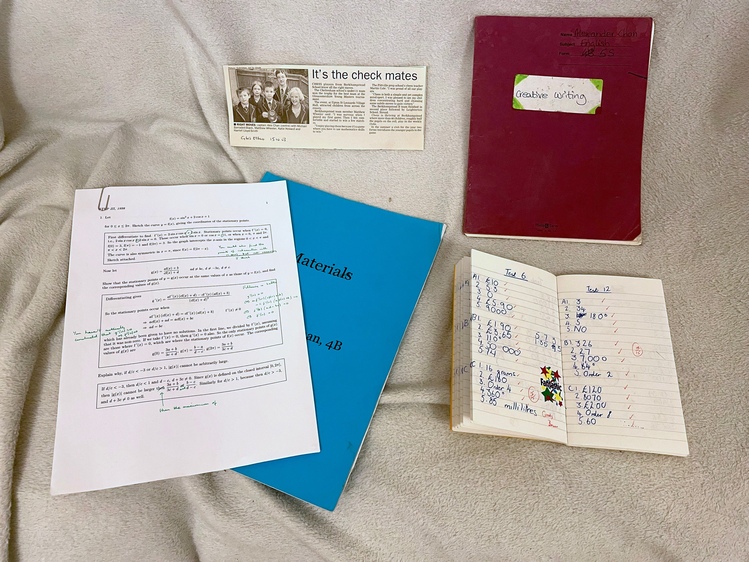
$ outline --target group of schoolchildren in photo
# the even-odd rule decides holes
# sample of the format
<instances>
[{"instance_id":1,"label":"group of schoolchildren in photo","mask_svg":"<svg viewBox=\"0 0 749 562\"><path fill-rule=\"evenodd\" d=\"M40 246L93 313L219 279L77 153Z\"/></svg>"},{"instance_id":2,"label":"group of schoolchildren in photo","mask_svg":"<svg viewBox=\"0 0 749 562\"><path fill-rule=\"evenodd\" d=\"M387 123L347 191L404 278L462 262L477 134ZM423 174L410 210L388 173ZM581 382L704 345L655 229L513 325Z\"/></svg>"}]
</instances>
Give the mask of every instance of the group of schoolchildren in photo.
<instances>
[{"instance_id":1,"label":"group of schoolchildren in photo","mask_svg":"<svg viewBox=\"0 0 749 562\"><path fill-rule=\"evenodd\" d=\"M309 124L308 109L305 103L305 97L300 88L296 87L288 88L287 83L287 76L283 70L276 71L277 88L272 81L267 81L263 84L259 81L254 81L250 87L241 87L236 90L239 103L233 107L234 122L283 123Z\"/></svg>"}]
</instances>

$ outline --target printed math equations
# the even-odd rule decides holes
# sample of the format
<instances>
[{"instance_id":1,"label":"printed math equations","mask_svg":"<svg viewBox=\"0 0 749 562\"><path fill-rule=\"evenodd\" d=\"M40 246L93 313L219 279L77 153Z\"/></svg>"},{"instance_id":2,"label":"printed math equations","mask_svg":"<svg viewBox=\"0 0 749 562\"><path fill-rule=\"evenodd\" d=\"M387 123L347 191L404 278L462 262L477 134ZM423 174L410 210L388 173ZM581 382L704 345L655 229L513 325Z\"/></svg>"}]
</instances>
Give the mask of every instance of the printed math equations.
<instances>
[{"instance_id":1,"label":"printed math equations","mask_svg":"<svg viewBox=\"0 0 749 562\"><path fill-rule=\"evenodd\" d=\"M56 441L52 483L52 493L70 493L224 469L319 450L298 278L285 181L259 184L147 187L112 187L101 190L78 190L75 202Z\"/></svg>"}]
</instances>

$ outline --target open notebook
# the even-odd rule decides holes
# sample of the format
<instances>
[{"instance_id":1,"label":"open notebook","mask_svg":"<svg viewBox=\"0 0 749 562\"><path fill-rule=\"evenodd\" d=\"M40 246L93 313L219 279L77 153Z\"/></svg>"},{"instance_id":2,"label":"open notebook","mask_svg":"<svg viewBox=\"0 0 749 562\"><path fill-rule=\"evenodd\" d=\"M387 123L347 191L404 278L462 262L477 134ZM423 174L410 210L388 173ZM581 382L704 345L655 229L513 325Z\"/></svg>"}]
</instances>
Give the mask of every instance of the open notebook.
<instances>
[{"instance_id":1,"label":"open notebook","mask_svg":"<svg viewBox=\"0 0 749 562\"><path fill-rule=\"evenodd\" d=\"M597 275L554 275L542 269L475 251L456 265L455 274L451 426L456 431L546 440L576 446L626 450L685 456L689 453L662 285L661 280Z\"/></svg>"}]
</instances>

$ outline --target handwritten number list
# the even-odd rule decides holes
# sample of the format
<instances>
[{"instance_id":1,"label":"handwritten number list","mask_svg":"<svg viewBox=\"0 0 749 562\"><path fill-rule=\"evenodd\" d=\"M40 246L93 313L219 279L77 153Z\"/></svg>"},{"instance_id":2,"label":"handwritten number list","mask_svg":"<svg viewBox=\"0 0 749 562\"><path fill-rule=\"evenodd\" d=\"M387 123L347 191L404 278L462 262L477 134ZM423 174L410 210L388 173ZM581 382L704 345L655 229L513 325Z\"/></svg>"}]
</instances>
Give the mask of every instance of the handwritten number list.
<instances>
[{"instance_id":1,"label":"handwritten number list","mask_svg":"<svg viewBox=\"0 0 749 562\"><path fill-rule=\"evenodd\" d=\"M568 445L611 448L616 442L616 448L686 455L687 444L669 329L661 283L657 280L598 276L560 276L558 280L559 310L567 402Z\"/></svg>"},{"instance_id":2,"label":"handwritten number list","mask_svg":"<svg viewBox=\"0 0 749 562\"><path fill-rule=\"evenodd\" d=\"M529 432L540 438L566 442L563 389L561 382L561 354L555 280L552 274L516 262L480 255L473 258L470 279L470 331L472 358L471 385L472 420L477 423L502 427L507 430Z\"/></svg>"}]
</instances>

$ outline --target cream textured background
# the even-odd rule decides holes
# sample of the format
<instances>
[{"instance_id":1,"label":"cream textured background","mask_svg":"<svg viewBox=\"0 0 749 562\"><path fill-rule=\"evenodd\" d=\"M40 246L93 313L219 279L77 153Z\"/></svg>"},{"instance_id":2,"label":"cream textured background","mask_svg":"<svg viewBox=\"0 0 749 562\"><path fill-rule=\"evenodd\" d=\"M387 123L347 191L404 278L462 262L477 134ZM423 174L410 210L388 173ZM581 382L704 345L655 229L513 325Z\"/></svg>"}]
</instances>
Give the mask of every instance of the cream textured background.
<instances>
[{"instance_id":1,"label":"cream textured background","mask_svg":"<svg viewBox=\"0 0 749 562\"><path fill-rule=\"evenodd\" d=\"M551 0L410 2L325 0L316 3L215 1L127 2L0 0L0 111L4 142L0 159L0 555L14 560L67 560L746 560L749 556L749 310L747 292L749 253L749 4L744 0L681 1L633 0ZM106 491L52 498L49 491L59 373L73 189L113 185L256 181L266 169L356 200L447 223L449 230L404 341L349 485L334 514L303 504L230 471ZM474 16L485 14L584 16L634 15L655 17L656 29L649 83L643 159L643 246L635 247L499 240L469 240L460 233L466 166ZM448 424L452 267L472 247L561 273L599 273L657 277L664 282L691 454L686 458L582 449L529 441L449 433ZM228 146L222 63L285 63L428 66L426 143L424 152L397 152L236 149Z\"/></svg>"}]
</instances>

